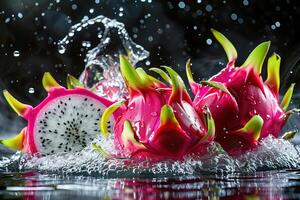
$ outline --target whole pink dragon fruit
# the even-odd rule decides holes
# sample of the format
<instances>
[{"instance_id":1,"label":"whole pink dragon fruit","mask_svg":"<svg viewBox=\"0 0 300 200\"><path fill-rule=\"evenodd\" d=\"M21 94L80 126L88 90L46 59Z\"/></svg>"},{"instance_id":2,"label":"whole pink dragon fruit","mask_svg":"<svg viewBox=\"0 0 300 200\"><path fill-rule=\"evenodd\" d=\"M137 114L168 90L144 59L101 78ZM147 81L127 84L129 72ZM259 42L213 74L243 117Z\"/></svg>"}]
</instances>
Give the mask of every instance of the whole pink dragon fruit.
<instances>
[{"instance_id":1,"label":"whole pink dragon fruit","mask_svg":"<svg viewBox=\"0 0 300 200\"><path fill-rule=\"evenodd\" d=\"M5 90L4 93L5 98L16 113L28 121L28 125L15 137L0 140L0 143L10 148L17 150L21 150L28 153L44 155L62 152L78 151L90 144L99 133L99 121L105 109L113 103L99 96L88 90L81 87L79 81L72 76L68 76L67 80L68 90L57 83L51 75L48 72L43 75L43 85L49 95L37 106L33 108L32 106L24 104L15 99L9 92ZM112 126L114 120L110 120L107 127ZM112 131L110 128L108 131Z\"/></svg>"},{"instance_id":2,"label":"whole pink dragon fruit","mask_svg":"<svg viewBox=\"0 0 300 200\"><path fill-rule=\"evenodd\" d=\"M186 71L195 98L192 106L201 114L203 106L208 106L215 121L216 129L216 136L215 140L221 144L230 154L239 154L256 146L258 141L266 136L271 135L278 137L282 128L286 122L290 114L296 110L286 111L290 102L293 91L294 85L293 83L284 96L281 104L278 103L279 99L278 95L280 82L279 70L280 66L280 57L276 54L272 55L268 61L268 77L265 83L260 75L264 60L270 46L270 42L263 42L254 49L242 66L238 68L234 66L237 57L237 53L234 47L226 37L217 31L212 30L213 34L223 47L229 60L226 68L208 80L197 84L193 79L188 61Z\"/></svg>"},{"instance_id":3,"label":"whole pink dragon fruit","mask_svg":"<svg viewBox=\"0 0 300 200\"><path fill-rule=\"evenodd\" d=\"M153 70L163 75L173 87L171 88L148 74L141 68L134 69L124 56L120 56L120 68L129 92L129 97L125 102L114 104L105 111L101 120L102 132L105 137L107 137L107 133L105 124L111 114L121 106L126 111L117 116L114 128L114 143L118 153L117 157L128 157L138 159L149 159L153 160L170 159L181 159L185 156L190 154L203 152L207 148L203 148L214 139L214 122L207 108L203 108L198 115L192 106L192 102L185 88L183 81L175 71L168 67L165 67L169 76L162 70L155 68Z\"/></svg>"}]
</instances>

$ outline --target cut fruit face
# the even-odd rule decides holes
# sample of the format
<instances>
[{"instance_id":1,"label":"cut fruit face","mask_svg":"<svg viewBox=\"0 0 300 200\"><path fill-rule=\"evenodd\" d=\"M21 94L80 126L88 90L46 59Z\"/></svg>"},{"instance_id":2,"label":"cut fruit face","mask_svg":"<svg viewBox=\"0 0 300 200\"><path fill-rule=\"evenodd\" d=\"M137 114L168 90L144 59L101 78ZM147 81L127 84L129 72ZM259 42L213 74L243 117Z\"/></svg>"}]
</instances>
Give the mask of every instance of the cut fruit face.
<instances>
[{"instance_id":1,"label":"cut fruit face","mask_svg":"<svg viewBox=\"0 0 300 200\"><path fill-rule=\"evenodd\" d=\"M58 152L63 152L78 151L90 144L100 132L99 124L99 120L102 116L103 112L106 108L101 102L88 96L76 94L72 94L57 98L54 99L44 106L37 115L34 124L34 139L37 150L43 154L52 154ZM108 131L112 132L112 119L108 122Z\"/></svg>"}]
</instances>

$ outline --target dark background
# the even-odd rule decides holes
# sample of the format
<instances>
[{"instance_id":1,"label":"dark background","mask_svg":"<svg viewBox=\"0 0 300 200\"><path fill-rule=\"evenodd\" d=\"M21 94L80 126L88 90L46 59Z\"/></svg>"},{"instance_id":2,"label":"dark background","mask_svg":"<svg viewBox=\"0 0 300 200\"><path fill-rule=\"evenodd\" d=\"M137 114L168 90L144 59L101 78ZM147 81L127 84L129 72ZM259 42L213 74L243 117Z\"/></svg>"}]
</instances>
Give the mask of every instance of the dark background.
<instances>
[{"instance_id":1,"label":"dark background","mask_svg":"<svg viewBox=\"0 0 300 200\"><path fill-rule=\"evenodd\" d=\"M101 14L124 23L128 32L134 41L149 50L151 66L169 65L173 67L184 76L184 65L187 58L192 58L194 75L199 80L211 76L223 67L226 62L226 56L222 49L213 38L209 28L214 28L222 32L231 40L238 50L239 56L237 64L242 64L251 50L262 41L270 40L272 44L269 55L274 51L280 54L282 58L281 77L281 94L285 91L291 82L297 82L294 103L298 108L298 93L300 85L298 69L300 53L300 44L298 27L300 26L300 8L295 0L272 0L265 1L251 0L177 1L160 1L138 0L134 1L108 0L92 0L88 1L66 0L47 1L17 0L0 0L0 90L7 89L20 100L29 104L35 105L46 96L46 92L42 89L41 82L42 74L46 71L50 71L63 85L67 72L77 76L84 70L84 59L87 49L82 48L81 41L86 40L92 41L92 47L99 42L96 36L96 31L92 29L84 32L69 46L67 52L63 55L58 53L56 42L65 36L72 25L79 22L85 16L92 18ZM19 131L25 122L14 114L1 96L0 101L0 134L9 134ZM34 88L35 93L28 93L29 88ZM16 50L21 54L17 57L13 56ZM148 67L142 61L141 66ZM92 14L89 9L95 9ZM266 68L263 72L265 78ZM208 44L210 40L213 44Z\"/></svg>"}]
</instances>

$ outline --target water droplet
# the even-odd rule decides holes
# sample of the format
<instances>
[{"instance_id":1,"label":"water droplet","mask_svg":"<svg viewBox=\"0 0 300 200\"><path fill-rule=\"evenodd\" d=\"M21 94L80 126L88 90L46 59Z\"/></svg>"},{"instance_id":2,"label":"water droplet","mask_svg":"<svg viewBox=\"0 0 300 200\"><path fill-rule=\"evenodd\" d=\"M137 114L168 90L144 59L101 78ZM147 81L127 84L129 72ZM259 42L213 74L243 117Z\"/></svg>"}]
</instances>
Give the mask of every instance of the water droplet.
<instances>
[{"instance_id":1,"label":"water droplet","mask_svg":"<svg viewBox=\"0 0 300 200\"><path fill-rule=\"evenodd\" d=\"M276 26L275 25L271 25L271 29L274 30L276 29Z\"/></svg>"},{"instance_id":2,"label":"water droplet","mask_svg":"<svg viewBox=\"0 0 300 200\"><path fill-rule=\"evenodd\" d=\"M10 18L6 18L5 21L5 23L8 23L10 20Z\"/></svg>"},{"instance_id":3,"label":"water droplet","mask_svg":"<svg viewBox=\"0 0 300 200\"><path fill-rule=\"evenodd\" d=\"M183 1L181 1L178 3L178 7L182 9L184 9L186 5L185 4Z\"/></svg>"},{"instance_id":4,"label":"water droplet","mask_svg":"<svg viewBox=\"0 0 300 200\"><path fill-rule=\"evenodd\" d=\"M272 117L268 114L266 116L267 121L268 120Z\"/></svg>"},{"instance_id":5,"label":"water droplet","mask_svg":"<svg viewBox=\"0 0 300 200\"><path fill-rule=\"evenodd\" d=\"M235 21L236 19L237 21L237 14L233 13L231 15L231 19Z\"/></svg>"},{"instance_id":6,"label":"water droplet","mask_svg":"<svg viewBox=\"0 0 300 200\"><path fill-rule=\"evenodd\" d=\"M94 9L92 7L89 11L91 14L94 13Z\"/></svg>"},{"instance_id":7,"label":"water droplet","mask_svg":"<svg viewBox=\"0 0 300 200\"><path fill-rule=\"evenodd\" d=\"M212 41L209 37L206 41L207 44L210 45L212 44Z\"/></svg>"},{"instance_id":8,"label":"water droplet","mask_svg":"<svg viewBox=\"0 0 300 200\"><path fill-rule=\"evenodd\" d=\"M213 9L213 8L209 3L208 6L207 4L205 8L207 12L211 12Z\"/></svg>"},{"instance_id":9,"label":"water droplet","mask_svg":"<svg viewBox=\"0 0 300 200\"><path fill-rule=\"evenodd\" d=\"M155 117L159 115L158 114L157 112L151 112L151 116Z\"/></svg>"},{"instance_id":10,"label":"water droplet","mask_svg":"<svg viewBox=\"0 0 300 200\"><path fill-rule=\"evenodd\" d=\"M30 87L32 88L29 88L28 92L31 94L33 94L35 92L34 88Z\"/></svg>"},{"instance_id":11,"label":"water droplet","mask_svg":"<svg viewBox=\"0 0 300 200\"><path fill-rule=\"evenodd\" d=\"M91 45L90 41L83 41L82 44L83 47L87 47L87 48L91 47Z\"/></svg>"},{"instance_id":12,"label":"water droplet","mask_svg":"<svg viewBox=\"0 0 300 200\"><path fill-rule=\"evenodd\" d=\"M238 21L239 24L243 24L244 22L243 18L239 18Z\"/></svg>"},{"instance_id":13,"label":"water droplet","mask_svg":"<svg viewBox=\"0 0 300 200\"><path fill-rule=\"evenodd\" d=\"M59 46L58 51L60 54L64 54L66 50L64 46Z\"/></svg>"},{"instance_id":14,"label":"water droplet","mask_svg":"<svg viewBox=\"0 0 300 200\"><path fill-rule=\"evenodd\" d=\"M248 6L249 5L249 1L247 0L243 0L243 5Z\"/></svg>"},{"instance_id":15,"label":"water droplet","mask_svg":"<svg viewBox=\"0 0 300 200\"><path fill-rule=\"evenodd\" d=\"M23 18L23 14L19 12L17 15L20 19Z\"/></svg>"},{"instance_id":16,"label":"water droplet","mask_svg":"<svg viewBox=\"0 0 300 200\"><path fill-rule=\"evenodd\" d=\"M279 21L276 21L275 24L276 27L280 27L280 25L281 25Z\"/></svg>"},{"instance_id":17,"label":"water droplet","mask_svg":"<svg viewBox=\"0 0 300 200\"><path fill-rule=\"evenodd\" d=\"M77 5L75 4L74 4L70 7L74 10L78 9L77 8Z\"/></svg>"},{"instance_id":18,"label":"water droplet","mask_svg":"<svg viewBox=\"0 0 300 200\"><path fill-rule=\"evenodd\" d=\"M20 56L20 52L16 50L16 51L13 52L13 56L15 57L19 57Z\"/></svg>"}]
</instances>

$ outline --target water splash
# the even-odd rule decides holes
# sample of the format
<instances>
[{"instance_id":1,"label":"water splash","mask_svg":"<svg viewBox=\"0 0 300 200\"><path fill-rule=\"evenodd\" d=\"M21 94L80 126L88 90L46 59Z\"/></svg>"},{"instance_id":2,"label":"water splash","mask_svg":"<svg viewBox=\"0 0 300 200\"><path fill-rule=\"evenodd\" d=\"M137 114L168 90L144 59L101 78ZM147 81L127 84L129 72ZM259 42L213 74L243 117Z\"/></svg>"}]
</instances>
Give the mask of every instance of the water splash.
<instances>
[{"instance_id":1,"label":"water splash","mask_svg":"<svg viewBox=\"0 0 300 200\"><path fill-rule=\"evenodd\" d=\"M204 173L219 174L257 172L255 171L282 169L286 168L291 169L299 167L299 158L300 160L299 148L288 141L281 139L277 139L270 136L261 141L257 149L246 153L238 157L232 157L225 152L219 144L215 143L208 147L208 154L199 156L195 155L187 157L182 161L173 161L169 160L157 162L143 161L139 161L128 159L109 159L104 157L92 148L88 147L81 151L76 153L62 153L41 157L31 157L25 154L21 156L18 154L14 155L10 165L9 158L0 161L0 171L4 169L4 165L8 169L12 166L19 166L21 170L37 170L48 173L62 173L68 175L89 175L113 178L114 177L168 177L173 176L177 177L182 175L197 176ZM113 151L112 138L107 141L99 137L92 143L98 143L109 151Z\"/></svg>"},{"instance_id":2,"label":"water splash","mask_svg":"<svg viewBox=\"0 0 300 200\"><path fill-rule=\"evenodd\" d=\"M98 27L98 37L100 40L99 44L95 47L89 50L85 59L85 69L80 76L80 80L84 83L85 87L92 89L99 95L114 101L120 99L127 94L127 91L119 70L119 54L121 53L127 55L130 62L134 65L138 62L145 59L149 56L149 52L147 51L141 46L133 42L125 28L124 24L112 19L111 19L101 15L91 19L85 18L79 23L72 26L69 32L58 44L58 50L61 54L65 53L67 46L75 35L92 25L98 24L102 26L102 28ZM91 43L88 41L83 41L82 46L87 48L91 47Z\"/></svg>"}]
</instances>

